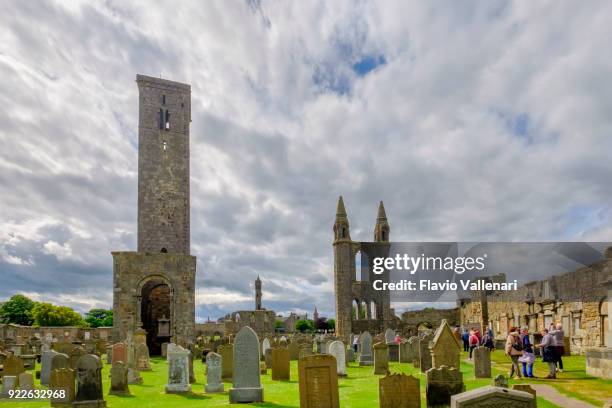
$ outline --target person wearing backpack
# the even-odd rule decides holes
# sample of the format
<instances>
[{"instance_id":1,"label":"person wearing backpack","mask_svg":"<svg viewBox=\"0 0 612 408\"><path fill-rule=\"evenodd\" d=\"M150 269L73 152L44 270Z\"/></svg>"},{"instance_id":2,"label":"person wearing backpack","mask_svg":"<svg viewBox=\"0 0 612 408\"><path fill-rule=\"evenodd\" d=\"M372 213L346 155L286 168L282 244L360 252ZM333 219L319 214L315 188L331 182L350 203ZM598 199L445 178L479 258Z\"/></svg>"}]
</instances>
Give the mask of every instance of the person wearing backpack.
<instances>
[{"instance_id":1,"label":"person wearing backpack","mask_svg":"<svg viewBox=\"0 0 612 408\"><path fill-rule=\"evenodd\" d=\"M476 329L476 331L472 329L472 330L469 337L469 359L472 359L473 350L480 345L480 340L478 336L478 332Z\"/></svg>"},{"instance_id":2,"label":"person wearing backpack","mask_svg":"<svg viewBox=\"0 0 612 408\"><path fill-rule=\"evenodd\" d=\"M511 379L516 371L516 373L518 378L522 378L521 372L519 367L518 362L519 357L523 354L523 348L521 340L518 331L518 327L511 327L510 332L507 338L505 346L505 352L511 359L511 370L509 376Z\"/></svg>"}]
</instances>

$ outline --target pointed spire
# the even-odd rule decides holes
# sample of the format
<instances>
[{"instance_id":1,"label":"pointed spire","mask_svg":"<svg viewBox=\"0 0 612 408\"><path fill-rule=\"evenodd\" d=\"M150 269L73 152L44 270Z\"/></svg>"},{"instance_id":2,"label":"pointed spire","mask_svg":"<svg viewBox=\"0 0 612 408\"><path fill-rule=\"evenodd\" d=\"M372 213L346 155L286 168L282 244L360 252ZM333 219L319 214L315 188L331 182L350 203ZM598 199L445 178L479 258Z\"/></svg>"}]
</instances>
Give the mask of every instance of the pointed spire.
<instances>
[{"instance_id":1,"label":"pointed spire","mask_svg":"<svg viewBox=\"0 0 612 408\"><path fill-rule=\"evenodd\" d=\"M387 220L387 218L384 206L383 201L380 201L379 207L378 210L377 220L378 222Z\"/></svg>"},{"instance_id":2,"label":"pointed spire","mask_svg":"<svg viewBox=\"0 0 612 408\"><path fill-rule=\"evenodd\" d=\"M260 281L260 277L258 273L258 275L256 281Z\"/></svg>"},{"instance_id":3,"label":"pointed spire","mask_svg":"<svg viewBox=\"0 0 612 408\"><path fill-rule=\"evenodd\" d=\"M342 196L339 196L339 200L338 200L336 216L338 218L343 217L341 218L346 218L347 214L345 208Z\"/></svg>"}]
</instances>

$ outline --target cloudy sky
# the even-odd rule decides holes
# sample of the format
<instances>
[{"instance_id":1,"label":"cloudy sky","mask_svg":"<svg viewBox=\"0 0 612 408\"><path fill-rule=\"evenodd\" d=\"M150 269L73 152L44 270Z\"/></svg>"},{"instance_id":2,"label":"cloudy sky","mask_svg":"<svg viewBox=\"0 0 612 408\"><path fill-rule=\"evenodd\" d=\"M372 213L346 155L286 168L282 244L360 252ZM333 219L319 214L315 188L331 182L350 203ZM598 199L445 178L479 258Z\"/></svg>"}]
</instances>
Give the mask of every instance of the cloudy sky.
<instances>
[{"instance_id":1,"label":"cloudy sky","mask_svg":"<svg viewBox=\"0 0 612 408\"><path fill-rule=\"evenodd\" d=\"M612 3L592 1L577 6L569 2L410 2L324 1L263 2L253 1L182 2L38 2L10 1L0 17L0 300L19 292L40 300L70 305L81 311L112 305L112 250L136 250L137 131L137 72L184 82L192 85L191 169L192 207L192 253L198 257L197 316L200 320L253 306L252 282L259 273L264 281L264 305L279 312L319 310L333 315L332 228L338 195L344 195L354 240L371 240L379 200L384 200L394 241L443 240L483 241L554 240L612 240L612 52Z\"/></svg>"}]
</instances>

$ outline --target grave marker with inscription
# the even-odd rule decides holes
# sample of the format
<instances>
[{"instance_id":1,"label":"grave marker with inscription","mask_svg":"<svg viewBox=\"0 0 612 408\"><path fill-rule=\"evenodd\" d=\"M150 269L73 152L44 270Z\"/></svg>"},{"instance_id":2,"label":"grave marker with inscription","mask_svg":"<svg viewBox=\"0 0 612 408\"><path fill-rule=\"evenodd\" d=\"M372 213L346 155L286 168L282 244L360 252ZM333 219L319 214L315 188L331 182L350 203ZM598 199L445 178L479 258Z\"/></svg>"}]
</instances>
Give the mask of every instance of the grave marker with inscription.
<instances>
[{"instance_id":1,"label":"grave marker with inscription","mask_svg":"<svg viewBox=\"0 0 612 408\"><path fill-rule=\"evenodd\" d=\"M379 379L379 408L420 408L421 404L421 400L419 379L414 377L403 374L389 374Z\"/></svg>"},{"instance_id":2,"label":"grave marker with inscription","mask_svg":"<svg viewBox=\"0 0 612 408\"><path fill-rule=\"evenodd\" d=\"M263 389L261 385L259 364L260 358L260 347L257 335L250 327L244 326L237 334L234 341L234 347L233 386L230 390L229 395L230 402L234 403L241 402L263 402Z\"/></svg>"},{"instance_id":3,"label":"grave marker with inscription","mask_svg":"<svg viewBox=\"0 0 612 408\"><path fill-rule=\"evenodd\" d=\"M312 355L301 358L298 362L299 380L300 408L339 408L338 378L336 373L337 369L337 364L334 357L330 355Z\"/></svg>"}]
</instances>

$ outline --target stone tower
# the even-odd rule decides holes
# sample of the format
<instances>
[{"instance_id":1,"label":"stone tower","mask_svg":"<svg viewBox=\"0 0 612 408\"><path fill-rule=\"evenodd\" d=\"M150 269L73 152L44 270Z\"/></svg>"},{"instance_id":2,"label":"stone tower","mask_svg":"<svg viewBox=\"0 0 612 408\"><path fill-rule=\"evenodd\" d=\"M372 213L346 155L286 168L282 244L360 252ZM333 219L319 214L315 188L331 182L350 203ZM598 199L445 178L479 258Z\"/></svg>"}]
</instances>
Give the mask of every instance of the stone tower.
<instances>
[{"instance_id":1,"label":"stone tower","mask_svg":"<svg viewBox=\"0 0 612 408\"><path fill-rule=\"evenodd\" d=\"M262 283L258 274L256 281L255 279L255 310L262 310Z\"/></svg>"},{"instance_id":2,"label":"stone tower","mask_svg":"<svg viewBox=\"0 0 612 408\"><path fill-rule=\"evenodd\" d=\"M191 115L191 89L189 85L158 78L137 75L139 103L138 208L138 252L113 252L114 312L113 340L118 341L124 340L128 334L141 327L147 331L147 344L152 355L161 354L161 343L171 341L187 347L193 340L195 331L195 288L196 258L190 255L189 134Z\"/></svg>"},{"instance_id":3,"label":"stone tower","mask_svg":"<svg viewBox=\"0 0 612 408\"><path fill-rule=\"evenodd\" d=\"M389 251L389 240L390 228L382 200L379 205L374 232L374 243L353 241L350 236L349 223L343 199L341 196L338 202L335 222L333 227L334 235L333 249L334 255L334 279L336 322L336 335L346 342L351 342L351 333L358 334L364 331L377 332L383 331L391 326L394 312L391 308L389 291L375 291L370 284L376 277L370 275L357 277L356 257L363 255L366 259L372 254L363 253L374 248L378 255L387 256ZM377 279L388 279L388 272L376 278ZM365 273L366 268L360 272Z\"/></svg>"},{"instance_id":4,"label":"stone tower","mask_svg":"<svg viewBox=\"0 0 612 408\"><path fill-rule=\"evenodd\" d=\"M317 308L315 305L313 316L313 321L315 325L316 325L316 324L319 319L319 315L317 309Z\"/></svg>"}]
</instances>

